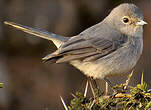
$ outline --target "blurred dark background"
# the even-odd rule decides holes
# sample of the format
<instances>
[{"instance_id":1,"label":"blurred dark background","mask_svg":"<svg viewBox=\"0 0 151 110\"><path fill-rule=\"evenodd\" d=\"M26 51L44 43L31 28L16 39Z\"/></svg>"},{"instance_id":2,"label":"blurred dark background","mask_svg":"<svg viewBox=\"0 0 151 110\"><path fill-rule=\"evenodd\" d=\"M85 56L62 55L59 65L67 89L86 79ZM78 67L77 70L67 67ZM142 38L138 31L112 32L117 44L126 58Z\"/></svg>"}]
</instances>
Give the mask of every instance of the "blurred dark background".
<instances>
[{"instance_id":1,"label":"blurred dark background","mask_svg":"<svg viewBox=\"0 0 151 110\"><path fill-rule=\"evenodd\" d=\"M49 41L41 39L11 28L3 24L3 21L7 20L33 27L36 27L62 35L70 37L79 33L85 29L99 22L104 19L114 7L124 2L130 2L134 3L139 6L142 10L144 14L145 20L149 24L144 26L144 47L143 54L137 65L135 69L134 75L131 81L131 85L135 85L140 82L141 73L144 71L144 79L151 87L151 71L150 67L151 65L151 23L151 0L109 0L42 0L0 0L0 82L3 82L6 88L0 89L0 110L45 110L46 106L50 110L64 110L60 100L60 94L69 105L70 99L73 97L69 94L77 91L82 91L83 93L87 78L76 69L68 64L62 64L42 63L41 58L55 50L55 46ZM114 77L112 80L115 83L123 83L126 79L126 75ZM97 81L103 90L105 84L104 81Z\"/></svg>"}]
</instances>

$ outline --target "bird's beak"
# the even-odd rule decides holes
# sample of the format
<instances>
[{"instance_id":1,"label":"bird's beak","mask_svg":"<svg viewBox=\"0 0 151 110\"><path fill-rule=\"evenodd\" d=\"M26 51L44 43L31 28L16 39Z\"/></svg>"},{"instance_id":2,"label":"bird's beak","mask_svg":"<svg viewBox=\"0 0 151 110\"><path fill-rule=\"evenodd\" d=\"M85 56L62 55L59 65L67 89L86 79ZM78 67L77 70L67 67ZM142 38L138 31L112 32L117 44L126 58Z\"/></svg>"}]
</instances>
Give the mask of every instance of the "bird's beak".
<instances>
[{"instance_id":1,"label":"bird's beak","mask_svg":"<svg viewBox=\"0 0 151 110\"><path fill-rule=\"evenodd\" d=\"M138 26L142 26L148 23L142 20L140 20L135 24Z\"/></svg>"}]
</instances>

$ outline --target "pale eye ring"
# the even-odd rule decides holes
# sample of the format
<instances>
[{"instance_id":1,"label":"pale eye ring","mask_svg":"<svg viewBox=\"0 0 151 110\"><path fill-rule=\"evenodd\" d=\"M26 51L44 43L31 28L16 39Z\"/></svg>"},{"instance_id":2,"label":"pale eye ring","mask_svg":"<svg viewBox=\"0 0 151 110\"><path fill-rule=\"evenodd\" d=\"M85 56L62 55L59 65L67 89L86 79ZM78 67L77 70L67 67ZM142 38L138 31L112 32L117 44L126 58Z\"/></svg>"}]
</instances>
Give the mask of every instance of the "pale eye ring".
<instances>
[{"instance_id":1,"label":"pale eye ring","mask_svg":"<svg viewBox=\"0 0 151 110\"><path fill-rule=\"evenodd\" d=\"M129 17L125 16L122 18L122 22L125 24L128 24L130 21Z\"/></svg>"}]
</instances>

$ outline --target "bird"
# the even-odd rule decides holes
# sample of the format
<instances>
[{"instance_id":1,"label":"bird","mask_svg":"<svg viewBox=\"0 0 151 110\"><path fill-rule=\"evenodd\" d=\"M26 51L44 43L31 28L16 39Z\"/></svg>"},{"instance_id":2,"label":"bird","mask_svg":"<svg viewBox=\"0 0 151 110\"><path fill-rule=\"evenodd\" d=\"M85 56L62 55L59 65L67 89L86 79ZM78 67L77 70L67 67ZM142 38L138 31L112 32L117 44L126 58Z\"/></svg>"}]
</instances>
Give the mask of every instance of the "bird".
<instances>
[{"instance_id":1,"label":"bird","mask_svg":"<svg viewBox=\"0 0 151 110\"><path fill-rule=\"evenodd\" d=\"M112 88L113 86L108 77L113 75L126 73L134 68L142 53L143 47L143 25L148 24L144 20L143 14L140 8L134 4L130 3L122 3L114 8L105 19L91 27L85 30L77 35L70 37L66 37L49 32L37 28L33 28L12 22L6 21L4 23L17 29L36 36L49 40L53 42L57 48L54 52L41 59L47 62L48 61L55 60L56 63L61 63L68 62L72 65L78 69L87 76L96 79L104 79Z\"/></svg>"}]
</instances>

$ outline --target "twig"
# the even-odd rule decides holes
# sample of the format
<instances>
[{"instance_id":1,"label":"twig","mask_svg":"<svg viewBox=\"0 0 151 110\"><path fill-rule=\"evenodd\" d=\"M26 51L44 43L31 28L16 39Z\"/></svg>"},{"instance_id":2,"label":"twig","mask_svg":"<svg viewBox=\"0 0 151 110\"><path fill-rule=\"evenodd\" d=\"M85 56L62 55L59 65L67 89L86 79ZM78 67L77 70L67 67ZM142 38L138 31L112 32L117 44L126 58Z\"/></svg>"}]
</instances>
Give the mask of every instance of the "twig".
<instances>
[{"instance_id":1,"label":"twig","mask_svg":"<svg viewBox=\"0 0 151 110\"><path fill-rule=\"evenodd\" d=\"M128 94L119 93L114 96L116 98L130 98L131 96L132 95Z\"/></svg>"},{"instance_id":2,"label":"twig","mask_svg":"<svg viewBox=\"0 0 151 110\"><path fill-rule=\"evenodd\" d=\"M124 89L126 90L130 81L131 78L134 72L134 70L132 70L132 72L128 75L128 79L126 81L124 85Z\"/></svg>"},{"instance_id":3,"label":"twig","mask_svg":"<svg viewBox=\"0 0 151 110\"><path fill-rule=\"evenodd\" d=\"M71 95L72 96L75 98L77 98L76 95L75 96L72 92Z\"/></svg>"},{"instance_id":4,"label":"twig","mask_svg":"<svg viewBox=\"0 0 151 110\"><path fill-rule=\"evenodd\" d=\"M68 108L66 104L65 103L65 102L61 96L60 97L61 101L65 109L66 110L68 110Z\"/></svg>"},{"instance_id":5,"label":"twig","mask_svg":"<svg viewBox=\"0 0 151 110\"><path fill-rule=\"evenodd\" d=\"M105 94L107 97L108 93L108 88L109 90L108 86L108 83L106 81L106 90Z\"/></svg>"},{"instance_id":6,"label":"twig","mask_svg":"<svg viewBox=\"0 0 151 110\"><path fill-rule=\"evenodd\" d=\"M96 100L94 99L90 107L90 110L91 110Z\"/></svg>"},{"instance_id":7,"label":"twig","mask_svg":"<svg viewBox=\"0 0 151 110\"><path fill-rule=\"evenodd\" d=\"M144 72L142 72L141 81L141 85L145 84L144 83Z\"/></svg>"},{"instance_id":8,"label":"twig","mask_svg":"<svg viewBox=\"0 0 151 110\"><path fill-rule=\"evenodd\" d=\"M84 96L85 97L86 97L88 89L88 79L87 81L85 89Z\"/></svg>"}]
</instances>

